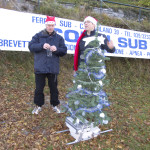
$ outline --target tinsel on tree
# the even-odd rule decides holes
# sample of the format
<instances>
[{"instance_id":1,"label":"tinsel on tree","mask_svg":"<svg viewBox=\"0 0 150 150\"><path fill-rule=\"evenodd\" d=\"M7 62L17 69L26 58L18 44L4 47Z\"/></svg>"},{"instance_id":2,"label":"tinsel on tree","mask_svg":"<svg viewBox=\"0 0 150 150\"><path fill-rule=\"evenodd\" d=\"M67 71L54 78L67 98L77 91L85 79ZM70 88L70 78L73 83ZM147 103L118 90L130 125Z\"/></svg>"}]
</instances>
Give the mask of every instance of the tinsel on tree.
<instances>
[{"instance_id":1,"label":"tinsel on tree","mask_svg":"<svg viewBox=\"0 0 150 150\"><path fill-rule=\"evenodd\" d=\"M101 50L100 47L101 44L104 44L104 40L103 36L98 36L96 35L93 40L89 43L94 48L88 48L84 51L84 55L80 55L82 56L80 57L82 60L77 72L76 73L73 80L73 86L74 87L70 88L70 92L65 96L68 98L68 103L66 107L70 115L74 118L75 122L77 122L82 121L84 124L87 119L89 123L89 124L94 123L95 126L101 124L107 124L109 120L109 117L108 117L106 112L102 110L104 109L104 108L109 106L108 96L107 95L103 89L104 87L105 86L109 84L109 82L106 78L106 71L105 60L107 60L110 58L105 57L104 50Z\"/></svg>"}]
</instances>

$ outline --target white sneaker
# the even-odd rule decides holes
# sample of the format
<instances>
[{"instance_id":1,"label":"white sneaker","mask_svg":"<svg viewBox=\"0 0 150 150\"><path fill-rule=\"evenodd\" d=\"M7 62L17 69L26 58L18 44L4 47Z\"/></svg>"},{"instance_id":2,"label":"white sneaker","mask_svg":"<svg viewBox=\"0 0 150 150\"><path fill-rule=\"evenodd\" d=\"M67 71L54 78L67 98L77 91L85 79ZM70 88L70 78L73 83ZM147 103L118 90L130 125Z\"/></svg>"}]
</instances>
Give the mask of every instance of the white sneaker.
<instances>
[{"instance_id":1,"label":"white sneaker","mask_svg":"<svg viewBox=\"0 0 150 150\"><path fill-rule=\"evenodd\" d=\"M37 114L43 109L41 107L37 106L36 106L32 112L32 114Z\"/></svg>"},{"instance_id":2,"label":"white sneaker","mask_svg":"<svg viewBox=\"0 0 150 150\"><path fill-rule=\"evenodd\" d=\"M61 113L61 110L56 106L52 107L53 108L53 112L54 111L57 113Z\"/></svg>"}]
</instances>

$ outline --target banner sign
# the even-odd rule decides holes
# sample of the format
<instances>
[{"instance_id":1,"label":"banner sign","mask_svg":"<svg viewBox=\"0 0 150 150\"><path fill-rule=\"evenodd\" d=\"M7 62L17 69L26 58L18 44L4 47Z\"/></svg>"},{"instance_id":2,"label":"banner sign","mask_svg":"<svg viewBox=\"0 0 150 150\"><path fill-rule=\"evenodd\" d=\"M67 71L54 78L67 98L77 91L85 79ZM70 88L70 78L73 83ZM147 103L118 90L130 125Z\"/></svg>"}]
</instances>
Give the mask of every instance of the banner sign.
<instances>
[{"instance_id":1,"label":"banner sign","mask_svg":"<svg viewBox=\"0 0 150 150\"><path fill-rule=\"evenodd\" d=\"M29 13L20 12L11 10L4 9L0 8L0 50L15 51L29 51L28 47L28 43L36 33L40 32L41 30L45 29L45 24L46 16L44 15ZM107 35L108 39L113 41L114 45L115 45L116 49L115 53L107 53L106 51L106 56L125 57L150 59L150 33L142 32L140 32L132 30L123 29L100 25L99 28L99 32L103 34ZM65 39L65 43L68 49L68 54L74 54L74 53L76 42L78 38L83 31L84 30L84 26L83 22L56 17L56 26L55 30L59 34Z\"/></svg>"}]
</instances>

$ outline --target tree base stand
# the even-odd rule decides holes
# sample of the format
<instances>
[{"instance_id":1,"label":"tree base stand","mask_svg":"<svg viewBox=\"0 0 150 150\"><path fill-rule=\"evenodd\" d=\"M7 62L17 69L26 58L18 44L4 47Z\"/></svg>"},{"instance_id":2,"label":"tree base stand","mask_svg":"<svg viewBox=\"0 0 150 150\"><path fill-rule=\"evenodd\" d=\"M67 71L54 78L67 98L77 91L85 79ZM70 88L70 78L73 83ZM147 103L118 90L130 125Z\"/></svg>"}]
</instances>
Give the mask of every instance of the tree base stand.
<instances>
[{"instance_id":1,"label":"tree base stand","mask_svg":"<svg viewBox=\"0 0 150 150\"><path fill-rule=\"evenodd\" d=\"M97 127L95 127L94 128L93 123L89 125L88 126L88 121L85 122L87 123L82 123L81 121L78 123L74 123L74 119L71 117L66 117L66 122L65 120L66 125L69 129L70 130L65 130L56 132L56 133L60 133L68 131L70 131L71 136L75 138L75 141L73 142L67 143L67 145L78 143L78 142L88 140L93 138L96 137L102 133L108 132L113 130L112 129L104 131L100 132L102 131Z\"/></svg>"}]
</instances>

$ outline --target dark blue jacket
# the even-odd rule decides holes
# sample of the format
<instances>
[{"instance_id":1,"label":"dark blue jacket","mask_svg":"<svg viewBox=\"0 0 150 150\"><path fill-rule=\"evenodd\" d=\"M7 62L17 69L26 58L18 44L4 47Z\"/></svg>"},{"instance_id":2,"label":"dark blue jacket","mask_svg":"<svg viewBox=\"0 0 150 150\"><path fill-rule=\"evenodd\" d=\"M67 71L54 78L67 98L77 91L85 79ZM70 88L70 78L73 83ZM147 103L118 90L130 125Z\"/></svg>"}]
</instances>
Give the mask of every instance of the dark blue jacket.
<instances>
[{"instance_id":1,"label":"dark blue jacket","mask_svg":"<svg viewBox=\"0 0 150 150\"><path fill-rule=\"evenodd\" d=\"M29 49L33 54L34 52L34 69L35 73L39 74L42 73L47 73L58 74L59 72L59 58L60 56L64 56L67 52L67 47L65 45L63 37L57 34L55 31L54 31L50 36L46 30L42 30L42 31L38 33L33 36L31 41L29 43ZM52 56L50 57L47 56L47 50L43 49L43 45L46 43L49 43L52 47L52 45L56 46L57 50L58 51L52 52Z\"/></svg>"},{"instance_id":2,"label":"dark blue jacket","mask_svg":"<svg viewBox=\"0 0 150 150\"><path fill-rule=\"evenodd\" d=\"M84 32L85 36L82 36L84 37L80 40L79 44L79 48L78 61L78 65L79 67L80 63L86 61L84 59L80 59L85 57L83 57L84 51L88 48L93 48L93 46L89 44L85 46L85 41L82 40L85 38L95 36L96 32L95 30L93 31L91 31L90 35L87 35L87 31ZM103 36L105 38L104 43L105 44L101 44L100 48L103 50L105 50L110 53L114 53L115 51L115 46L113 49L109 49L109 47L107 45L108 40L106 36L106 35L99 33L98 32L98 36ZM75 70L74 67L73 65L73 70Z\"/></svg>"},{"instance_id":3,"label":"dark blue jacket","mask_svg":"<svg viewBox=\"0 0 150 150\"><path fill-rule=\"evenodd\" d=\"M81 60L80 56L81 57L82 54L83 56L85 49L94 47L89 44L86 46L85 45L85 41L83 41L83 39L88 37L95 36L96 32L95 30L93 31L91 31L90 35L87 35L87 31L85 32L85 36L80 40L79 47L79 52L78 61L78 65L80 65ZM110 53L114 53L115 51L115 46L113 49L109 49L109 47L107 45L108 40L106 36L106 35L99 33L98 32L98 36L103 36L105 38L104 43L105 44L101 44L100 48L103 50L105 50Z\"/></svg>"}]
</instances>

